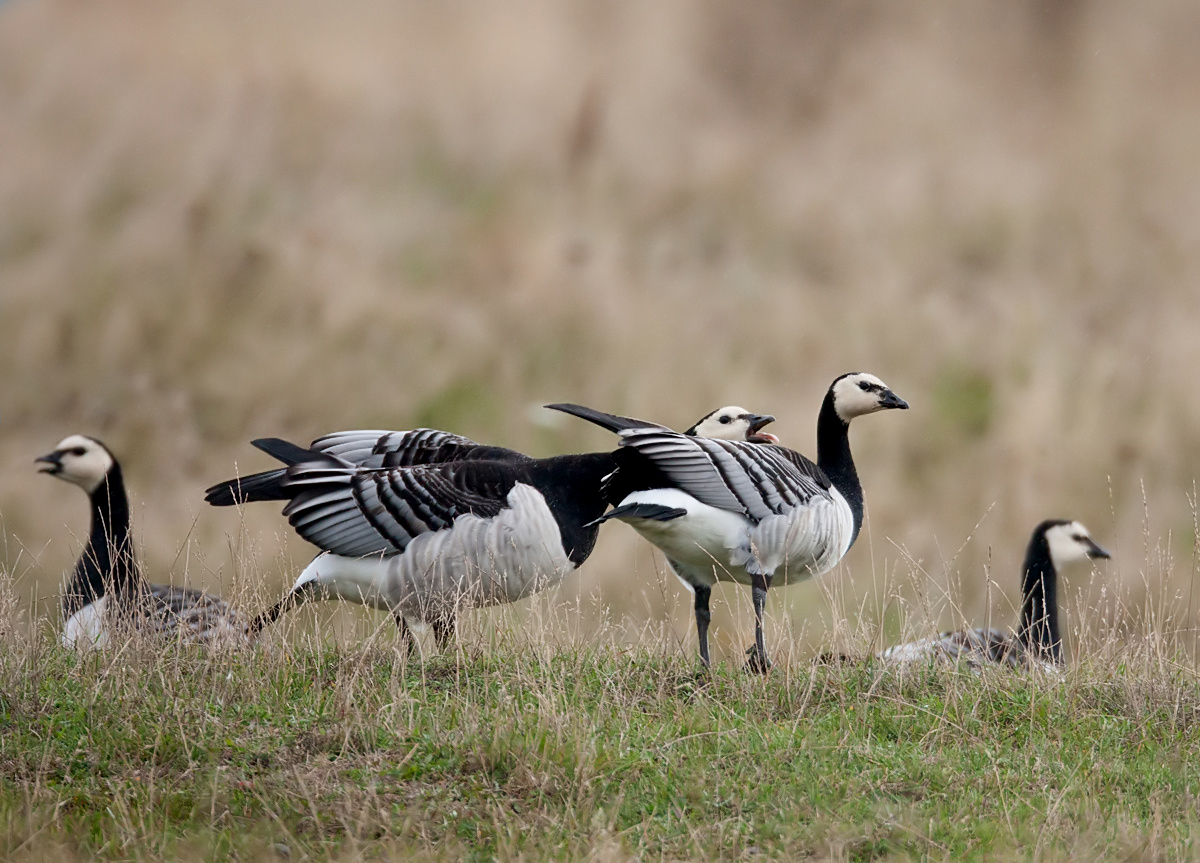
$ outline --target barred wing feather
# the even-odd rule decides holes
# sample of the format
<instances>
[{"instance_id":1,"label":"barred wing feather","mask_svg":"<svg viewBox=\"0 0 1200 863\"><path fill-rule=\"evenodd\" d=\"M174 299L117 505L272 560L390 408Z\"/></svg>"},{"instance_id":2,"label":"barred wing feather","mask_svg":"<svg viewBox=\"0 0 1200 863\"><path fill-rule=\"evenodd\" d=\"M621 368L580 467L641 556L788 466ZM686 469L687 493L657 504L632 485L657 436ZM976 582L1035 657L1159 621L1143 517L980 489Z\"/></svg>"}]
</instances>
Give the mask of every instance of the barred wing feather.
<instances>
[{"instance_id":1,"label":"barred wing feather","mask_svg":"<svg viewBox=\"0 0 1200 863\"><path fill-rule=\"evenodd\" d=\"M621 433L620 446L633 448L648 459L682 490L708 505L744 514L757 524L772 515L780 515L817 500L833 501L830 481L821 469L798 453L779 446L701 438L655 429L634 429Z\"/></svg>"},{"instance_id":2,"label":"barred wing feather","mask_svg":"<svg viewBox=\"0 0 1200 863\"><path fill-rule=\"evenodd\" d=\"M363 467L375 469L441 463L466 459L519 460L526 458L523 454L503 448L482 445L466 437L434 429L419 428L405 431L367 430L344 431L329 434L311 442L312 449Z\"/></svg>"},{"instance_id":3,"label":"barred wing feather","mask_svg":"<svg viewBox=\"0 0 1200 863\"><path fill-rule=\"evenodd\" d=\"M318 465L298 465L290 469L287 484L291 489L301 489L283 511L299 535L326 551L348 557L401 553L415 537L446 528L459 516L468 513L483 517L496 516L505 506L505 497L516 480L503 462L466 462L377 470L348 466L343 468Z\"/></svg>"}]
</instances>

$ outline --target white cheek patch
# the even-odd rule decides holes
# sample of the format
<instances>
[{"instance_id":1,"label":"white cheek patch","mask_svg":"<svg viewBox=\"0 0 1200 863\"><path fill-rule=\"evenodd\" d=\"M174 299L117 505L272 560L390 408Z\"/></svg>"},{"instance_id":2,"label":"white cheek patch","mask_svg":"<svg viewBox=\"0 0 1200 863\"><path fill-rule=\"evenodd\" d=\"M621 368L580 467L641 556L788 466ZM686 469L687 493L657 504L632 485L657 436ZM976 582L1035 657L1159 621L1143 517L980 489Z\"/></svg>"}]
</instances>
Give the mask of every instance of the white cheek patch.
<instances>
[{"instance_id":1,"label":"white cheek patch","mask_svg":"<svg viewBox=\"0 0 1200 863\"><path fill-rule=\"evenodd\" d=\"M1051 561L1057 571L1065 565L1089 559L1087 547L1073 537L1077 535L1089 536L1086 529L1076 521L1070 524L1056 526L1047 530L1046 535Z\"/></svg>"},{"instance_id":2,"label":"white cheek patch","mask_svg":"<svg viewBox=\"0 0 1200 863\"><path fill-rule=\"evenodd\" d=\"M108 472L113 466L113 459L103 447L94 441L81 435L71 435L59 443L57 449L65 453L61 459L62 469L54 475L61 479L78 485L90 494L99 486ZM76 449L84 449L83 455L76 455L70 451Z\"/></svg>"},{"instance_id":3,"label":"white cheek patch","mask_svg":"<svg viewBox=\"0 0 1200 863\"><path fill-rule=\"evenodd\" d=\"M732 441L745 441L748 431L748 423L744 420L736 419L726 424L721 424L717 421L711 421L707 422L697 429L697 436L712 439Z\"/></svg>"},{"instance_id":4,"label":"white cheek patch","mask_svg":"<svg viewBox=\"0 0 1200 863\"><path fill-rule=\"evenodd\" d=\"M840 418L847 423L855 417L880 410L879 396L878 392L864 390L858 385L862 380L886 388L882 381L869 374L861 374L845 378L838 382L834 389L835 408Z\"/></svg>"},{"instance_id":5,"label":"white cheek patch","mask_svg":"<svg viewBox=\"0 0 1200 863\"><path fill-rule=\"evenodd\" d=\"M720 409L707 417L693 428L695 436L704 438L734 441L744 441L748 432L749 424L746 420L737 418L748 413L745 409L735 406L730 406ZM720 416L728 416L733 418L729 423L720 423Z\"/></svg>"}]
</instances>

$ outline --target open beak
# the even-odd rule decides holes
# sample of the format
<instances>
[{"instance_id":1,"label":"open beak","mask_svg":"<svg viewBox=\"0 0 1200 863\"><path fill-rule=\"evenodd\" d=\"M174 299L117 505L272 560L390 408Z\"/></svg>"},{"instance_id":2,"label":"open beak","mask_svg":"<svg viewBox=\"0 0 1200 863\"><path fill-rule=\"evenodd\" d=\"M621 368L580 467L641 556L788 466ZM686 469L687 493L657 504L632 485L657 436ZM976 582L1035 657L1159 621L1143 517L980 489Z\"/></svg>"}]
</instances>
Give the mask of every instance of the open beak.
<instances>
[{"instance_id":1,"label":"open beak","mask_svg":"<svg viewBox=\"0 0 1200 863\"><path fill-rule=\"evenodd\" d=\"M54 475L62 471L62 451L56 451L54 452L40 456L34 460L39 472Z\"/></svg>"},{"instance_id":2,"label":"open beak","mask_svg":"<svg viewBox=\"0 0 1200 863\"><path fill-rule=\"evenodd\" d=\"M780 439L771 433L760 432L761 428L775 421L775 417L771 415L748 415L746 418L749 423L747 438L748 442L778 444Z\"/></svg>"},{"instance_id":3,"label":"open beak","mask_svg":"<svg viewBox=\"0 0 1200 863\"><path fill-rule=\"evenodd\" d=\"M1111 559L1112 555L1107 550L1100 546L1088 537L1086 542L1087 548L1087 554L1090 559Z\"/></svg>"},{"instance_id":4,"label":"open beak","mask_svg":"<svg viewBox=\"0 0 1200 863\"><path fill-rule=\"evenodd\" d=\"M881 409L900 409L905 410L909 408L909 404L889 389L881 395L879 404Z\"/></svg>"}]
</instances>

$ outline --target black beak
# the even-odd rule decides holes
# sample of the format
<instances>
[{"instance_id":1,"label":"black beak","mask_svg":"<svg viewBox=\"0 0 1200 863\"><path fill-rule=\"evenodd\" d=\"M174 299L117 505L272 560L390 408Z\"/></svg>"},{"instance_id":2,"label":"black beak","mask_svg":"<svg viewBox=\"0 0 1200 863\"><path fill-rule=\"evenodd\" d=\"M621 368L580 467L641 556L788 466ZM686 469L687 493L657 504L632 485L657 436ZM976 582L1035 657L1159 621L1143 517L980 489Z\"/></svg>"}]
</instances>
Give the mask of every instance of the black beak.
<instances>
[{"instance_id":1,"label":"black beak","mask_svg":"<svg viewBox=\"0 0 1200 863\"><path fill-rule=\"evenodd\" d=\"M1085 542L1088 557L1092 559L1111 559L1112 555L1106 550L1094 542L1089 536Z\"/></svg>"},{"instance_id":2,"label":"black beak","mask_svg":"<svg viewBox=\"0 0 1200 863\"><path fill-rule=\"evenodd\" d=\"M909 408L909 404L887 388L881 395L879 404L881 409L899 409L906 410Z\"/></svg>"},{"instance_id":3,"label":"black beak","mask_svg":"<svg viewBox=\"0 0 1200 863\"><path fill-rule=\"evenodd\" d=\"M59 473L62 469L62 459L63 453L60 451L56 451L40 456L35 459L35 464L39 465L38 472L54 475Z\"/></svg>"},{"instance_id":4,"label":"black beak","mask_svg":"<svg viewBox=\"0 0 1200 863\"><path fill-rule=\"evenodd\" d=\"M749 434L757 433L760 429L769 424L776 421L776 417L769 415L758 415L751 414L743 416L749 423Z\"/></svg>"}]
</instances>

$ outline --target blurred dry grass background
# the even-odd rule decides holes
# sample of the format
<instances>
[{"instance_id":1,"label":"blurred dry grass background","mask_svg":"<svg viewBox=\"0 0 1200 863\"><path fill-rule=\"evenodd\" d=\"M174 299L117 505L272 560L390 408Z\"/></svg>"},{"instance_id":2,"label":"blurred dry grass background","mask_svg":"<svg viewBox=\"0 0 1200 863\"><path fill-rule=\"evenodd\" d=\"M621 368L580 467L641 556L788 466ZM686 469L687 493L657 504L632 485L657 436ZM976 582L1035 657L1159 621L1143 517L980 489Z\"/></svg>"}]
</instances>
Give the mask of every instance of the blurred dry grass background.
<instances>
[{"instance_id":1,"label":"blurred dry grass background","mask_svg":"<svg viewBox=\"0 0 1200 863\"><path fill-rule=\"evenodd\" d=\"M1027 532L1044 516L1080 517L1118 557L1106 574L1068 588L1072 601L1132 621L1148 606L1175 608L1174 625L1192 625L1194 467L1200 459L1200 291L1200 9L1190 2L924 2L765 0L748 6L715 2L209 3L7 3L0 11L0 553L26 598L54 595L87 530L79 492L34 474L31 459L74 431L103 437L124 461L150 574L226 590L242 581L274 593L311 554L268 505L237 513L203 508L204 485L267 464L246 442L268 433L301 441L338 428L432 425L539 454L611 446L607 436L535 406L565 399L682 426L730 401L776 415L784 442L813 455L815 414L831 377L853 368L876 372L914 405L908 414L866 418L852 432L871 524L828 587L841 595L835 606L883 621L888 583L944 624L985 615L988 574L996 622L1009 621ZM665 618L687 633L688 605L630 529L610 527L585 570L540 604L577 608L584 633L606 620L625 632ZM772 601L774 615L807 638L824 639L832 617L821 587L806 584ZM724 590L716 620L726 649L745 640L727 625L740 592ZM366 611L322 611L367 626ZM938 603L949 586L957 609Z\"/></svg>"}]
</instances>

